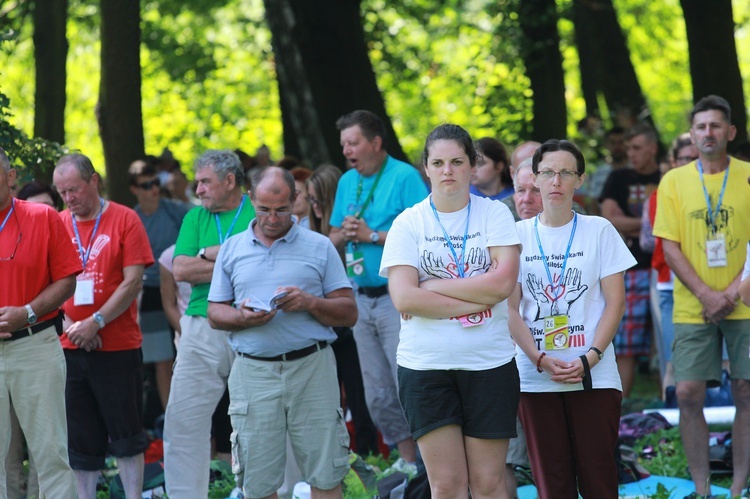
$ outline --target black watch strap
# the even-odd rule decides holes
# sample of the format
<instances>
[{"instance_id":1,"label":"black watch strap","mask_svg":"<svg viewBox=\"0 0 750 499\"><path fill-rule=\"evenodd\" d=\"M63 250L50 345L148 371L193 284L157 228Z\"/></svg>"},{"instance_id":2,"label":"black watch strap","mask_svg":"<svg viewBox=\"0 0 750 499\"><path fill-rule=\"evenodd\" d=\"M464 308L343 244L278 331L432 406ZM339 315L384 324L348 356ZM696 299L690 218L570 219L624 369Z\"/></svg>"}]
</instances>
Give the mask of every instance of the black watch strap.
<instances>
[{"instance_id":1,"label":"black watch strap","mask_svg":"<svg viewBox=\"0 0 750 499\"><path fill-rule=\"evenodd\" d=\"M589 351L595 351L599 358L599 360L602 360L603 358L603 352L597 348L593 346L589 348Z\"/></svg>"},{"instance_id":2,"label":"black watch strap","mask_svg":"<svg viewBox=\"0 0 750 499\"><path fill-rule=\"evenodd\" d=\"M585 355L581 355L580 358L582 362L584 369L584 373L582 382L584 391L589 391L593 389L590 367L587 359Z\"/></svg>"}]
</instances>

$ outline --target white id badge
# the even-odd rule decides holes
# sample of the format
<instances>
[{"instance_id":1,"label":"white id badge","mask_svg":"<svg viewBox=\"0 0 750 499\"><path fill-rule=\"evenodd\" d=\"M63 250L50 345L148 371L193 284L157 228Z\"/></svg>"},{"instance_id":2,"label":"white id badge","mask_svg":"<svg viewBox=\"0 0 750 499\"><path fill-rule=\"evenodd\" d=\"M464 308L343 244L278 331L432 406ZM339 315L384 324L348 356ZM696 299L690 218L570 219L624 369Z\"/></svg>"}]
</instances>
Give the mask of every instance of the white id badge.
<instances>
[{"instance_id":1,"label":"white id badge","mask_svg":"<svg viewBox=\"0 0 750 499\"><path fill-rule=\"evenodd\" d=\"M94 279L83 278L76 281L76 287L74 297L74 306L91 305L94 303Z\"/></svg>"},{"instance_id":2,"label":"white id badge","mask_svg":"<svg viewBox=\"0 0 750 499\"><path fill-rule=\"evenodd\" d=\"M723 267L727 266L727 256L725 240L722 233L722 235L718 235L717 239L708 239L706 243L707 263L709 268L718 267Z\"/></svg>"}]
</instances>

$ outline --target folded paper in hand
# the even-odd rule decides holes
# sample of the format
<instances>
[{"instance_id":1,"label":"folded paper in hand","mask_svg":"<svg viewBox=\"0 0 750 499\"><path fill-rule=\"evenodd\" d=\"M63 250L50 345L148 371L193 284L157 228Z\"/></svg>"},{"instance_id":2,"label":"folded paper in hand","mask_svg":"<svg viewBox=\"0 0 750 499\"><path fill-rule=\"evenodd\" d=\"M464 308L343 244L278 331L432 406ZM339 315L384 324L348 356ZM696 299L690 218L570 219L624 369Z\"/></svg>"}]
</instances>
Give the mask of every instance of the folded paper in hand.
<instances>
[{"instance_id":1,"label":"folded paper in hand","mask_svg":"<svg viewBox=\"0 0 750 499\"><path fill-rule=\"evenodd\" d=\"M237 307L242 306L257 311L271 311L280 307L278 300L288 295L288 291L282 290L273 295L267 303L253 295L242 301L236 303Z\"/></svg>"}]
</instances>

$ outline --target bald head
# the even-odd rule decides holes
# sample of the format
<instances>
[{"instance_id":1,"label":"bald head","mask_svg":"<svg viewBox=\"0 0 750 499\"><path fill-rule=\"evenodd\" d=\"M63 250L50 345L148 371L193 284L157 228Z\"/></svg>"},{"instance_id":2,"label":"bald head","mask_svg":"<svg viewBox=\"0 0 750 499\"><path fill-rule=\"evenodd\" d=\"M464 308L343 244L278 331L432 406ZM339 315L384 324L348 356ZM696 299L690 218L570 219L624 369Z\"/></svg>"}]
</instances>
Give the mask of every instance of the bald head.
<instances>
[{"instance_id":1,"label":"bald head","mask_svg":"<svg viewBox=\"0 0 750 499\"><path fill-rule=\"evenodd\" d=\"M257 190L267 190L273 194L281 194L285 186L288 188L289 198L293 201L295 197L296 188L293 175L287 170L283 168L273 166L264 168L259 171L253 176L251 186L251 198L255 198Z\"/></svg>"},{"instance_id":2,"label":"bald head","mask_svg":"<svg viewBox=\"0 0 750 499\"><path fill-rule=\"evenodd\" d=\"M537 148L541 146L541 143L534 141L527 141L520 144L515 148L511 156L510 174L514 179L515 177L516 170L525 159L532 157Z\"/></svg>"}]
</instances>

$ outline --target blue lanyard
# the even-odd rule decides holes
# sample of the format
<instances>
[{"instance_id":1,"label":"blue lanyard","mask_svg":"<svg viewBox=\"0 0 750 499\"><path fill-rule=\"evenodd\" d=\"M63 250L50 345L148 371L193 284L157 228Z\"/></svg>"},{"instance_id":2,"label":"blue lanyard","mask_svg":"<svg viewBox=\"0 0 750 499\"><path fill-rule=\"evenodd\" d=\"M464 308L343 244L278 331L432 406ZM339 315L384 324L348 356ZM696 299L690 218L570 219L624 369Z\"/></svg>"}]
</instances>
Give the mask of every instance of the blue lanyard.
<instances>
[{"instance_id":1,"label":"blue lanyard","mask_svg":"<svg viewBox=\"0 0 750 499\"><path fill-rule=\"evenodd\" d=\"M71 212L72 225L75 233L76 241L82 261L83 269L85 273L87 262L89 258L92 247L101 219L105 202L101 197L100 200L100 210L97 216L94 228L92 233L85 253L82 245L75 217Z\"/></svg>"},{"instance_id":2,"label":"blue lanyard","mask_svg":"<svg viewBox=\"0 0 750 499\"><path fill-rule=\"evenodd\" d=\"M457 268L460 279L464 277L464 259L470 218L471 200L469 199L465 230L462 241L461 252L461 257L459 261L451 240L448 235L446 230L440 221L439 216L431 196L430 197L430 204L436 219L442 230L446 242L451 252Z\"/></svg>"},{"instance_id":3,"label":"blue lanyard","mask_svg":"<svg viewBox=\"0 0 750 499\"><path fill-rule=\"evenodd\" d=\"M569 255L577 225L577 213L574 213L573 224L570 236L564 258L563 264L560 275L560 280L556 285L553 279L541 242L538 230L538 225L539 215L536 216L534 224L534 229L536 238L542 261L544 265L550 284L552 287L552 295L550 297L554 306L560 297L557 293L557 289L563 285L563 281Z\"/></svg>"},{"instance_id":4,"label":"blue lanyard","mask_svg":"<svg viewBox=\"0 0 750 499\"><path fill-rule=\"evenodd\" d=\"M708 211L709 223L712 229L715 230L715 221L719 214L728 179L730 161L728 158L728 163L718 201L715 211L712 211L710 199L704 180L704 176L702 164L700 160L697 161L697 165L703 189Z\"/></svg>"},{"instance_id":5,"label":"blue lanyard","mask_svg":"<svg viewBox=\"0 0 750 499\"><path fill-rule=\"evenodd\" d=\"M11 207L2 223L2 225L0 225L0 234L3 231L11 215L14 211L14 206L15 198L11 198Z\"/></svg>"},{"instance_id":6,"label":"blue lanyard","mask_svg":"<svg viewBox=\"0 0 750 499\"><path fill-rule=\"evenodd\" d=\"M218 212L214 214L220 243L221 244L229 237L239 217L246 198L246 194L243 194L238 208L234 218L225 235L222 234L222 230L219 216Z\"/></svg>"}]
</instances>

